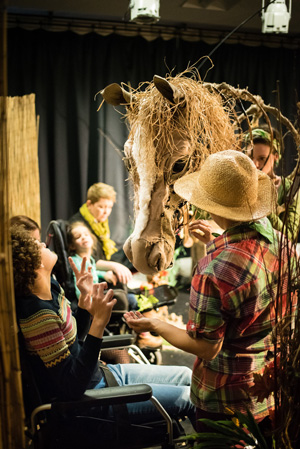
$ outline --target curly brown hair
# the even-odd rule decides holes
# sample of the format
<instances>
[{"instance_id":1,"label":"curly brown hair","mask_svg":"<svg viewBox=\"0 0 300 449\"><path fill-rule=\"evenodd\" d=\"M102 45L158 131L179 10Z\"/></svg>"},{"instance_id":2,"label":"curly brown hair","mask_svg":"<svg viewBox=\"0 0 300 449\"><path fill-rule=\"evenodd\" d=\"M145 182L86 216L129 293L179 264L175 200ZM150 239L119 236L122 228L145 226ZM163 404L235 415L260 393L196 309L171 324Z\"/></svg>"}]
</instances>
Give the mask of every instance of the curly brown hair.
<instances>
[{"instance_id":1,"label":"curly brown hair","mask_svg":"<svg viewBox=\"0 0 300 449\"><path fill-rule=\"evenodd\" d=\"M23 226L24 229L28 231L33 231L38 230L40 234L41 233L41 229L37 222L30 218L30 217L23 215L17 215L10 218L10 225L11 227L16 225Z\"/></svg>"},{"instance_id":2,"label":"curly brown hair","mask_svg":"<svg viewBox=\"0 0 300 449\"><path fill-rule=\"evenodd\" d=\"M11 239L13 263L14 283L15 293L16 297L21 296L26 296L30 294L36 278L37 276L36 271L41 265L41 251L38 242L31 236L29 232L18 226L13 226L11 229Z\"/></svg>"}]
</instances>

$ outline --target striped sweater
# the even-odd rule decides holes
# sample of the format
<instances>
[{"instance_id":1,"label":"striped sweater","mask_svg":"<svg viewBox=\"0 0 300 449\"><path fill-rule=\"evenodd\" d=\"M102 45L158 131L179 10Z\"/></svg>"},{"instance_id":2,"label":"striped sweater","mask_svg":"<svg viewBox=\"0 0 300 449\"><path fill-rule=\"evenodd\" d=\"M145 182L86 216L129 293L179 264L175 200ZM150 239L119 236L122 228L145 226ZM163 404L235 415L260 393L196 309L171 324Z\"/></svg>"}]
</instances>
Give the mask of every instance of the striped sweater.
<instances>
[{"instance_id":1,"label":"striped sweater","mask_svg":"<svg viewBox=\"0 0 300 449\"><path fill-rule=\"evenodd\" d=\"M30 358L43 399L48 400L54 397L62 398L75 399L81 396L87 388L93 388L102 379L102 373L98 365L98 357L102 340L88 334L83 344L79 344L77 333L77 325L63 291L57 282L52 279L51 284L52 300L42 300L33 294L20 298L16 298L16 306L18 323L24 338L25 346Z\"/></svg>"}]
</instances>

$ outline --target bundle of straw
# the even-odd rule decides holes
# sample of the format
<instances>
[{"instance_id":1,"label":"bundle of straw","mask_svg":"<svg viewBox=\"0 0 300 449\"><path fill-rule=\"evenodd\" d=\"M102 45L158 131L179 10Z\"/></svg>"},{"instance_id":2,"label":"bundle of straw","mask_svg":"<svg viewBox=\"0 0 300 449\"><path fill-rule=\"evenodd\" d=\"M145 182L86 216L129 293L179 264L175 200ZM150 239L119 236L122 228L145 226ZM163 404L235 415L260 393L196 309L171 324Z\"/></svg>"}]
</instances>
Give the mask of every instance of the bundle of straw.
<instances>
[{"instance_id":1,"label":"bundle of straw","mask_svg":"<svg viewBox=\"0 0 300 449\"><path fill-rule=\"evenodd\" d=\"M0 97L0 111L1 115L0 130L0 223L0 274L1 278L0 289L0 440L0 449L16 449L25 448L23 399L17 335L17 329L14 296L11 250L9 242L9 217L16 214L28 215L40 223L40 204L37 147L37 132L35 110L35 99L34 94L20 98Z\"/></svg>"}]
</instances>

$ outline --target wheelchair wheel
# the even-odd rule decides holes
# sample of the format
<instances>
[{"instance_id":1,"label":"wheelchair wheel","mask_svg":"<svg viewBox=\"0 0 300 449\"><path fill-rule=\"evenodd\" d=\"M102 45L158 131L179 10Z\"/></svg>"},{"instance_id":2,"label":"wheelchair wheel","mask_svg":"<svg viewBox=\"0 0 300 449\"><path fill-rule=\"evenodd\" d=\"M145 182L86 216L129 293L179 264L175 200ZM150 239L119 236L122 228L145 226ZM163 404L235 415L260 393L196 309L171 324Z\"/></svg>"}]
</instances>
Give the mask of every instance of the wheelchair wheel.
<instances>
[{"instance_id":1,"label":"wheelchair wheel","mask_svg":"<svg viewBox=\"0 0 300 449\"><path fill-rule=\"evenodd\" d=\"M151 364L157 365L161 365L162 363L162 356L161 349L144 349L143 347L142 351Z\"/></svg>"}]
</instances>

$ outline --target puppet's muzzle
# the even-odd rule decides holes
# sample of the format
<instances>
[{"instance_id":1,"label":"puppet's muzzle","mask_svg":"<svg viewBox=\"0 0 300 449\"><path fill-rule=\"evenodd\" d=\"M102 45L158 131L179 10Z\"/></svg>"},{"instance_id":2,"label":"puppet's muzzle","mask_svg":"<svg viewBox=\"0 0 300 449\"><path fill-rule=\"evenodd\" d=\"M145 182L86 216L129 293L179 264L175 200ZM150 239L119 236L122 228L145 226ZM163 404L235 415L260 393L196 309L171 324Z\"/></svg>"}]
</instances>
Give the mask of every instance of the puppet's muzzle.
<instances>
[{"instance_id":1,"label":"puppet's muzzle","mask_svg":"<svg viewBox=\"0 0 300 449\"><path fill-rule=\"evenodd\" d=\"M123 247L125 253L127 257L138 271L142 273L151 275L162 270L165 270L172 264L174 251L172 246L165 239L158 239L155 241L149 241L143 238L134 239L130 236L126 241Z\"/></svg>"}]
</instances>

